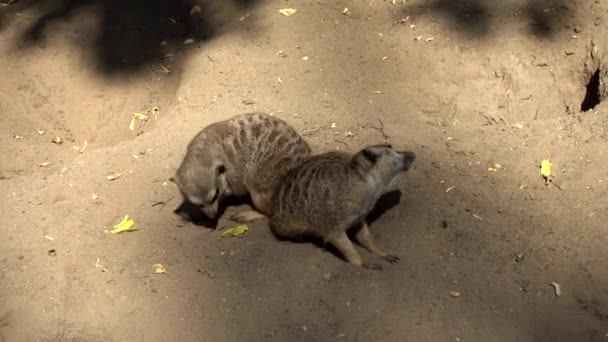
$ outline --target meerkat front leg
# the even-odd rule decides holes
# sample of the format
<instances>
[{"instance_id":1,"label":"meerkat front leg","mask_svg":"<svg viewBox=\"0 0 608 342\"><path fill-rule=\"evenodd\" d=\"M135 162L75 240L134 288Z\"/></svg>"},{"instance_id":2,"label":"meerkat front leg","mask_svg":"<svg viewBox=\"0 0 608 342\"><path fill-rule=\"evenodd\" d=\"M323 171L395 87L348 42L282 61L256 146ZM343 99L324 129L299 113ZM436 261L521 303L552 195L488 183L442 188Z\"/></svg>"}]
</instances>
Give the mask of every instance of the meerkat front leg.
<instances>
[{"instance_id":1,"label":"meerkat front leg","mask_svg":"<svg viewBox=\"0 0 608 342\"><path fill-rule=\"evenodd\" d=\"M252 191L250 194L253 204L255 210L247 210L239 212L234 213L231 217L231 219L240 223L247 223L267 218L271 212L271 196L267 193L260 193L256 191Z\"/></svg>"},{"instance_id":2,"label":"meerkat front leg","mask_svg":"<svg viewBox=\"0 0 608 342\"><path fill-rule=\"evenodd\" d=\"M240 211L233 214L230 217L231 220L241 223L248 223L267 218L268 217L261 213L254 210L246 210L244 211Z\"/></svg>"},{"instance_id":3,"label":"meerkat front leg","mask_svg":"<svg viewBox=\"0 0 608 342\"><path fill-rule=\"evenodd\" d=\"M399 258L397 256L391 255L385 252L375 241L367 223L363 222L361 227L357 233L355 237L358 242L366 249L370 252L377 255L381 257L388 262L392 264L399 262Z\"/></svg>"},{"instance_id":4,"label":"meerkat front leg","mask_svg":"<svg viewBox=\"0 0 608 342\"><path fill-rule=\"evenodd\" d=\"M337 248L346 260L348 262L352 264L357 266L361 266L365 268L376 270L382 270L381 266L377 264L372 264L364 263L361 257L348 237L345 231L341 231L331 234L326 240L327 243L330 243Z\"/></svg>"}]
</instances>

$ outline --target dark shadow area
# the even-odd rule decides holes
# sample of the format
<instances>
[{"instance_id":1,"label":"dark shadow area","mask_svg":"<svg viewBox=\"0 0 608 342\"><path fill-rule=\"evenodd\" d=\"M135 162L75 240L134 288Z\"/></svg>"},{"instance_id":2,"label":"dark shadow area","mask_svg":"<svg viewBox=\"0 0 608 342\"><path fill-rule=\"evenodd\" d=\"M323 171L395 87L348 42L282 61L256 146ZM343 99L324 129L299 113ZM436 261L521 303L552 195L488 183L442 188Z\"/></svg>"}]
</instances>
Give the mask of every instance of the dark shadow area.
<instances>
[{"instance_id":1,"label":"dark shadow area","mask_svg":"<svg viewBox=\"0 0 608 342\"><path fill-rule=\"evenodd\" d=\"M566 0L529 0L524 7L508 7L500 2L484 0L463 0L459 1L441 0L435 0L423 5L405 4L404 13L398 15L422 16L430 14L439 14L453 29L472 36L476 38L480 38L500 33L500 26L507 20L521 20L529 22L529 30L531 34L541 37L552 37L574 19L575 9L568 7Z\"/></svg>"},{"instance_id":2,"label":"dark shadow area","mask_svg":"<svg viewBox=\"0 0 608 342\"><path fill-rule=\"evenodd\" d=\"M21 47L27 48L39 44L52 34L61 34L53 23L70 21L70 28L77 32L82 29L78 23L94 21L99 23L98 30L93 37L82 37L91 42L92 54L97 60L100 71L107 73L134 71L152 63L157 63L177 52L197 46L196 42L202 42L212 38L228 27L227 23L238 22L238 12L254 5L255 0L240 0L222 1L218 0L199 2L188 0L116 0L112 1L96 0L75 0L25 1L11 11L32 10L33 13L41 13L23 34L19 43ZM7 15L0 12L0 19Z\"/></svg>"},{"instance_id":3,"label":"dark shadow area","mask_svg":"<svg viewBox=\"0 0 608 342\"><path fill-rule=\"evenodd\" d=\"M214 219L210 219L203 213L199 207L193 204L189 200L182 199L182 203L173 211L173 213L180 216L184 221L189 222L195 225L215 230L217 227L219 220L225 212L227 208L233 206L248 205L253 208L253 202L249 196L243 197L228 197L221 201L218 210L218 216Z\"/></svg>"},{"instance_id":4,"label":"dark shadow area","mask_svg":"<svg viewBox=\"0 0 608 342\"><path fill-rule=\"evenodd\" d=\"M392 208L396 206L400 203L402 192L399 190L395 190L384 194L380 198L372 210L367 216L366 219L367 223L371 225L375 221L379 219L382 215Z\"/></svg>"},{"instance_id":5,"label":"dark shadow area","mask_svg":"<svg viewBox=\"0 0 608 342\"><path fill-rule=\"evenodd\" d=\"M490 30L489 19L491 15L489 9L485 7L483 0L466 0L462 1L440 0L435 0L428 5L428 7L421 6L416 10L414 10L415 15L423 15L428 11L441 15L455 28L477 36L483 36L489 33Z\"/></svg>"},{"instance_id":6,"label":"dark shadow area","mask_svg":"<svg viewBox=\"0 0 608 342\"><path fill-rule=\"evenodd\" d=\"M597 69L593 74L590 79L588 84L587 84L585 96L583 101L581 105L581 111L584 112L593 109L601 102L600 95L600 69Z\"/></svg>"}]
</instances>

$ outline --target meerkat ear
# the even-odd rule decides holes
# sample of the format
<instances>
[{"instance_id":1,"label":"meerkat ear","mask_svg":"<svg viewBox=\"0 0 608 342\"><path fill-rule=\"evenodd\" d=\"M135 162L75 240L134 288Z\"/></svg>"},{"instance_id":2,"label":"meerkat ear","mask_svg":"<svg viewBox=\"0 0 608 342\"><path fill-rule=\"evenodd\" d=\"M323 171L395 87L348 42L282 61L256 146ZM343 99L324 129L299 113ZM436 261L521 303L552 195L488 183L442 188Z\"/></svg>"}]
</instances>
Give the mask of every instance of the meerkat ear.
<instances>
[{"instance_id":1,"label":"meerkat ear","mask_svg":"<svg viewBox=\"0 0 608 342\"><path fill-rule=\"evenodd\" d=\"M381 144L379 145L375 145L364 148L361 152L367 159L373 163L375 163L386 151L386 149L391 149L392 147L391 145L387 144Z\"/></svg>"}]
</instances>

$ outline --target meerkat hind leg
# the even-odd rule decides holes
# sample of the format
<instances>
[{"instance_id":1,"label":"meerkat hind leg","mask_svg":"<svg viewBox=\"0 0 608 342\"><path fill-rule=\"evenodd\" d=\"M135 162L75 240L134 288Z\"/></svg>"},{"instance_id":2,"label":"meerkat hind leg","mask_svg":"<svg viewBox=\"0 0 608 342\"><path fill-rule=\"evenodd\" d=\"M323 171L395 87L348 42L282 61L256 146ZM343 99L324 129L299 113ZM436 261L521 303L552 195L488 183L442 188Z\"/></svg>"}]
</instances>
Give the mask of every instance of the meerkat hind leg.
<instances>
[{"instance_id":1,"label":"meerkat hind leg","mask_svg":"<svg viewBox=\"0 0 608 342\"><path fill-rule=\"evenodd\" d=\"M357 266L361 266L365 268L376 270L382 270L381 266L377 264L372 264L364 263L360 255L357 251L345 232L341 231L333 234L325 242L330 243L339 250L347 262Z\"/></svg>"},{"instance_id":2,"label":"meerkat hind leg","mask_svg":"<svg viewBox=\"0 0 608 342\"><path fill-rule=\"evenodd\" d=\"M397 256L391 255L387 253L379 246L377 244L369 228L368 224L364 222L361 227L356 234L355 238L362 246L370 252L377 255L381 257L388 262L392 264L399 262L399 258Z\"/></svg>"}]
</instances>

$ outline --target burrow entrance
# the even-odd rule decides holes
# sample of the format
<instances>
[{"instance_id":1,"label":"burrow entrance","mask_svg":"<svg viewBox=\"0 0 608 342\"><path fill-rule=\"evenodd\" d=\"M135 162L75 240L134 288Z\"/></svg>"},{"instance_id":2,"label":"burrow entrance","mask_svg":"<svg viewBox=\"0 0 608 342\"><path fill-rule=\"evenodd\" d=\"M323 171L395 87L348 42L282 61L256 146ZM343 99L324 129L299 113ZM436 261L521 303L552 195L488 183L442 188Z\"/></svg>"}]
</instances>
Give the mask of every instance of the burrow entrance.
<instances>
[{"instance_id":1,"label":"burrow entrance","mask_svg":"<svg viewBox=\"0 0 608 342\"><path fill-rule=\"evenodd\" d=\"M598 68L592 75L586 87L586 93L583 101L581 104L581 111L584 112L593 109L601 102L600 89L600 69Z\"/></svg>"}]
</instances>

